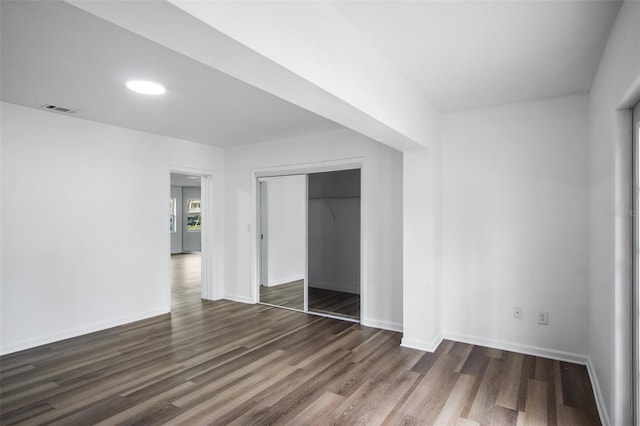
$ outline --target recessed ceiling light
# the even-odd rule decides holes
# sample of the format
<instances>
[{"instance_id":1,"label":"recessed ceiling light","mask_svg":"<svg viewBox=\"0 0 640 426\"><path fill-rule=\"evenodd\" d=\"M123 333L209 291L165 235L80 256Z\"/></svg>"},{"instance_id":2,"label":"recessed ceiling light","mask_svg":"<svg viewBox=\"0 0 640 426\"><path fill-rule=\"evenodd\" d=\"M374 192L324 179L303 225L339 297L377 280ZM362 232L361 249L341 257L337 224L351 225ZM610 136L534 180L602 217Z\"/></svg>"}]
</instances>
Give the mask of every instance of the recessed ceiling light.
<instances>
[{"instance_id":1,"label":"recessed ceiling light","mask_svg":"<svg viewBox=\"0 0 640 426\"><path fill-rule=\"evenodd\" d=\"M128 81L126 84L127 88L135 92L148 95L160 95L165 93L166 91L165 87L160 84L150 81L137 80L133 81Z\"/></svg>"}]
</instances>

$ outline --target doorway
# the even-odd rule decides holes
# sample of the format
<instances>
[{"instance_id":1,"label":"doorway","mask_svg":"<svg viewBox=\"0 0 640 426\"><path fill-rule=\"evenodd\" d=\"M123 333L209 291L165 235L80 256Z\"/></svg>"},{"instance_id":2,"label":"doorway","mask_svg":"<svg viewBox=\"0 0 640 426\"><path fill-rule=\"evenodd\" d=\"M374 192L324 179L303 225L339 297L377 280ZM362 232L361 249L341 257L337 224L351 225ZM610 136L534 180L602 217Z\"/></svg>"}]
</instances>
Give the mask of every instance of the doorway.
<instances>
[{"instance_id":1,"label":"doorway","mask_svg":"<svg viewBox=\"0 0 640 426\"><path fill-rule=\"evenodd\" d=\"M361 289L361 169L351 169L278 176L258 177L256 187L258 214L258 258L257 275L260 303L353 321L360 321Z\"/></svg>"},{"instance_id":2,"label":"doorway","mask_svg":"<svg viewBox=\"0 0 640 426\"><path fill-rule=\"evenodd\" d=\"M360 320L360 272L361 188L360 169L308 174L308 307L310 312L329 314Z\"/></svg>"},{"instance_id":3,"label":"doorway","mask_svg":"<svg viewBox=\"0 0 640 426\"><path fill-rule=\"evenodd\" d=\"M169 204L170 210L169 218L171 238L171 296L172 304L181 303L188 297L200 297L202 290L202 261L201 257L202 249L202 193L200 176L176 173L170 173L171 188Z\"/></svg>"}]
</instances>

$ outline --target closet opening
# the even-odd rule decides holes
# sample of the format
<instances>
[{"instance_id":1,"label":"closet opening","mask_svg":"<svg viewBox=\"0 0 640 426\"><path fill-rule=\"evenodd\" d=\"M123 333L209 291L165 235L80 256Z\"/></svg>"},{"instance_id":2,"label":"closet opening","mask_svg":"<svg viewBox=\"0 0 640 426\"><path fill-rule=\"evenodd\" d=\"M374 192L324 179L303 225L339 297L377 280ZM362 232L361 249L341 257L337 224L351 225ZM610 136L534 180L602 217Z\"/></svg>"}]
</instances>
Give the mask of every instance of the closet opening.
<instances>
[{"instance_id":1,"label":"closet opening","mask_svg":"<svg viewBox=\"0 0 640 426\"><path fill-rule=\"evenodd\" d=\"M329 314L360 320L360 223L361 197L360 170L360 169L308 174L308 307L310 312Z\"/></svg>"},{"instance_id":2,"label":"closet opening","mask_svg":"<svg viewBox=\"0 0 640 426\"><path fill-rule=\"evenodd\" d=\"M256 187L258 214L257 226L259 303L357 322L361 318L361 169L354 169L262 177L258 177Z\"/></svg>"}]
</instances>

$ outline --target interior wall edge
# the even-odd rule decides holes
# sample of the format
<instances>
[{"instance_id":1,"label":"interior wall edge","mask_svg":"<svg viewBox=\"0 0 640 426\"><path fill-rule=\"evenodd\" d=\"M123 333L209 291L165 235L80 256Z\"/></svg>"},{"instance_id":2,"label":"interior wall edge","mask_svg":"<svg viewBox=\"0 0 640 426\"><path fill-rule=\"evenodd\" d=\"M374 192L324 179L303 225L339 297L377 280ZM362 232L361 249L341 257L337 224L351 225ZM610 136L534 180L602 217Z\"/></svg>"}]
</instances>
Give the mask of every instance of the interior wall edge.
<instances>
[{"instance_id":1,"label":"interior wall edge","mask_svg":"<svg viewBox=\"0 0 640 426\"><path fill-rule=\"evenodd\" d=\"M238 302L248 304L254 304L256 303L252 301L250 297L235 295L225 293L222 298L226 300Z\"/></svg>"},{"instance_id":2,"label":"interior wall edge","mask_svg":"<svg viewBox=\"0 0 640 426\"><path fill-rule=\"evenodd\" d=\"M373 319L369 318L361 318L360 323L364 326L375 328L392 331L397 332L402 332L404 326L400 323L396 323L378 320Z\"/></svg>"},{"instance_id":3,"label":"interior wall edge","mask_svg":"<svg viewBox=\"0 0 640 426\"><path fill-rule=\"evenodd\" d=\"M610 419L605 401L603 397L602 390L599 382L590 356L588 356L586 365L588 373L591 383L597 407L601 422L604 426L608 426L611 424Z\"/></svg>"},{"instance_id":4,"label":"interior wall edge","mask_svg":"<svg viewBox=\"0 0 640 426\"><path fill-rule=\"evenodd\" d=\"M440 334L430 342L427 342L416 339L410 339L403 337L401 341L401 346L404 347L423 351L432 353L436 350L443 340L444 338L442 334Z\"/></svg>"}]
</instances>

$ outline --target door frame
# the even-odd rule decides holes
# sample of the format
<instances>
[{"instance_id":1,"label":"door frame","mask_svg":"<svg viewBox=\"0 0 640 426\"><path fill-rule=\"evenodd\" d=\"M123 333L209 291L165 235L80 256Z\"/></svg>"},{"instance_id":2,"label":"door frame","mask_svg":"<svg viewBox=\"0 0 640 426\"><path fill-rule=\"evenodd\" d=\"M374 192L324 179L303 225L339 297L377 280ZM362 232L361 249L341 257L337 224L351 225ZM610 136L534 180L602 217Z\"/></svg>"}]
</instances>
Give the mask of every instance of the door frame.
<instances>
[{"instance_id":1,"label":"door frame","mask_svg":"<svg viewBox=\"0 0 640 426\"><path fill-rule=\"evenodd\" d=\"M268 220L267 222L268 198L267 194L268 186L268 182L258 177L258 197L259 219L257 225L257 230L259 237L259 273L258 277L259 281L259 285L268 286L268 231Z\"/></svg>"},{"instance_id":2,"label":"door frame","mask_svg":"<svg viewBox=\"0 0 640 426\"><path fill-rule=\"evenodd\" d=\"M217 300L222 298L222 276L221 245L222 229L221 214L219 213L221 198L218 187L220 183L216 176L216 173L210 170L192 168L180 166L170 166L166 174L168 182L165 186L166 200L171 199L171 174L175 173L196 176L200 176L201 198L201 298L209 300ZM167 303L171 311L171 234L167 232L166 265L166 284L165 289Z\"/></svg>"},{"instance_id":3,"label":"door frame","mask_svg":"<svg viewBox=\"0 0 640 426\"><path fill-rule=\"evenodd\" d=\"M361 217L360 230L360 302L361 308L360 323L366 316L366 272L365 268L366 250L366 238L363 231L368 220L365 207L364 177L365 171L364 156L343 159L320 162L298 164L255 169L251 171L251 195L253 213L251 226L255 231L251 246L252 265L251 276L251 303L259 303L260 278L259 280L260 264L259 254L260 238L258 226L260 220L259 203L259 190L258 179L265 177L295 175L357 169L361 170L361 206L360 213ZM307 303L308 263L308 251L306 247L308 243L308 223L305 227L305 312L309 313ZM308 214L305 214L305 223L308 219ZM340 319L351 320L347 318L336 317Z\"/></svg>"},{"instance_id":4,"label":"door frame","mask_svg":"<svg viewBox=\"0 0 640 426\"><path fill-rule=\"evenodd\" d=\"M634 424L640 423L640 313L640 254L639 250L640 244L640 213L639 209L640 197L638 190L640 186L640 97L635 105L631 107L631 114L632 144L631 150L633 163L632 168L633 177L632 180L632 202L631 211L633 235L632 239L633 243L632 252L632 323L633 361L632 374L633 416Z\"/></svg>"},{"instance_id":5,"label":"door frame","mask_svg":"<svg viewBox=\"0 0 640 426\"><path fill-rule=\"evenodd\" d=\"M614 249L616 253L616 262L614 266L613 325L613 392L617 395L613 402L609 416L626 418L637 422L640 418L640 402L637 397L640 393L640 385L637 374L640 367L640 321L637 310L640 306L640 289L635 288L636 276L640 267L637 260L636 237L635 205L634 141L633 108L640 100L640 74L624 95L613 112L615 134L613 138L615 156L617 160L614 166L614 197L615 205L611 207L614 220ZM599 410L607 412L599 387L594 384L594 391Z\"/></svg>"}]
</instances>

